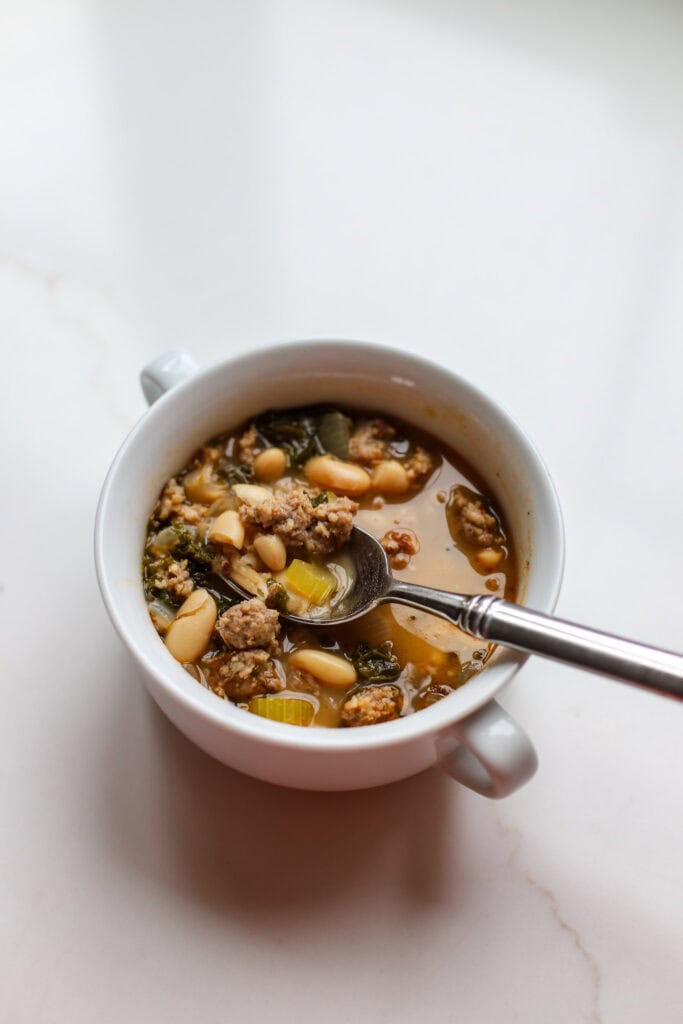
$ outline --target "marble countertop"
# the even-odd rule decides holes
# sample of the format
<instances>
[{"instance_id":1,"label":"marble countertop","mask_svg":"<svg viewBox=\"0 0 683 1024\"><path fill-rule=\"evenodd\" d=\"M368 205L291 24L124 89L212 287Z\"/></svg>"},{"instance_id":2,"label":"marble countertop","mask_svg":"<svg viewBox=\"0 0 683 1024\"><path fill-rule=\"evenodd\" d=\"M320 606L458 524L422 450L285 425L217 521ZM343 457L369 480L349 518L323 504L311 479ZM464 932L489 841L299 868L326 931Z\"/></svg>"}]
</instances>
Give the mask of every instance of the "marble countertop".
<instances>
[{"instance_id":1,"label":"marble countertop","mask_svg":"<svg viewBox=\"0 0 683 1024\"><path fill-rule=\"evenodd\" d=\"M524 425L541 449L557 485L566 520L568 558L560 614L664 646L681 648L683 291L683 8L660 0L587 3L312 0L164 4L25 0L0 11L0 334L2 345L3 560L0 581L4 712L0 720L0 789L3 809L0 1004L12 1024L147 1021L411 1022L677 1024L683 1019L683 705L674 701L533 659L503 695L503 703L527 729L539 751L540 771L521 792L497 804L478 797L434 771L385 789L330 795L281 790L235 774L192 747L156 709L108 622L93 577L92 524L100 484L119 442L145 408L136 378L142 365L165 348L188 349L202 364L285 337L362 337L425 353L490 391Z\"/></svg>"}]
</instances>

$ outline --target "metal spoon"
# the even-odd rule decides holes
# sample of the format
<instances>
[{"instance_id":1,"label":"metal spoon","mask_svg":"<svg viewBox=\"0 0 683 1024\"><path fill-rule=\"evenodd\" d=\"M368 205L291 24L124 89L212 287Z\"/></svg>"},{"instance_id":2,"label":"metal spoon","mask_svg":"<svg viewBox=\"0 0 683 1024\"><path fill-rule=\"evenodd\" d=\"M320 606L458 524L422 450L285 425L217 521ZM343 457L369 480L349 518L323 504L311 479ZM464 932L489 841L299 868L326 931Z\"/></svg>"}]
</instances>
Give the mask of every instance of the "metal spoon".
<instances>
[{"instance_id":1,"label":"metal spoon","mask_svg":"<svg viewBox=\"0 0 683 1024\"><path fill-rule=\"evenodd\" d=\"M396 580L392 575L386 552L374 536L355 526L345 550L356 565L356 583L331 616L315 619L286 614L282 616L288 621L309 626L339 625L356 620L381 604L398 603L426 610L454 623L466 633L474 637L577 666L600 674L683 698L683 655L663 650L601 632L534 611L491 595L468 595L453 593ZM235 588L248 597L252 596L233 583Z\"/></svg>"}]
</instances>

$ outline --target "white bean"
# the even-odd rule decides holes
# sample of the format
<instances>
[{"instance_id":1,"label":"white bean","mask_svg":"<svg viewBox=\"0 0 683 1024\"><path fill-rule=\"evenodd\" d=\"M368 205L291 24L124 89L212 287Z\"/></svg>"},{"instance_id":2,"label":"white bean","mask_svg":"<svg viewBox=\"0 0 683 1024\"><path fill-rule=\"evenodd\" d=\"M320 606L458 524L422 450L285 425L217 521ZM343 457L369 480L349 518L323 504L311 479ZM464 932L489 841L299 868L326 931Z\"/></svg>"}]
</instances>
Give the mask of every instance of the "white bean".
<instances>
[{"instance_id":1,"label":"white bean","mask_svg":"<svg viewBox=\"0 0 683 1024\"><path fill-rule=\"evenodd\" d=\"M272 491L268 488L263 487L259 485L247 484L234 484L233 491L242 502L251 505L257 505L272 497Z\"/></svg>"},{"instance_id":2,"label":"white bean","mask_svg":"<svg viewBox=\"0 0 683 1024\"><path fill-rule=\"evenodd\" d=\"M245 529L237 511L227 510L218 516L211 526L208 535L210 541L214 543L228 544L238 549L243 548L245 536Z\"/></svg>"},{"instance_id":3,"label":"white bean","mask_svg":"<svg viewBox=\"0 0 683 1024\"><path fill-rule=\"evenodd\" d=\"M403 493L408 490L410 483L407 472L402 464L396 460L382 460L374 469L372 473L372 485L373 489L390 495Z\"/></svg>"},{"instance_id":4,"label":"white bean","mask_svg":"<svg viewBox=\"0 0 683 1024\"><path fill-rule=\"evenodd\" d=\"M206 590L200 589L192 592L179 609L166 634L165 643L170 653L181 663L194 662L206 652L217 617L217 609L214 599Z\"/></svg>"},{"instance_id":5,"label":"white bean","mask_svg":"<svg viewBox=\"0 0 683 1024\"><path fill-rule=\"evenodd\" d=\"M254 548L257 554L269 569L274 572L279 572L285 568L287 560L287 550L285 545L280 536L263 534L256 537L254 541Z\"/></svg>"},{"instance_id":6,"label":"white bean","mask_svg":"<svg viewBox=\"0 0 683 1024\"><path fill-rule=\"evenodd\" d=\"M479 551L474 557L478 567L485 571L490 572L496 568L503 559L503 552L494 548L488 547Z\"/></svg>"},{"instance_id":7,"label":"white bean","mask_svg":"<svg viewBox=\"0 0 683 1024\"><path fill-rule=\"evenodd\" d=\"M327 685L344 688L354 685L357 680L356 670L352 664L341 657L325 651L316 650L311 648L302 648L292 653L289 660L292 667L308 673Z\"/></svg>"},{"instance_id":8,"label":"white bean","mask_svg":"<svg viewBox=\"0 0 683 1024\"><path fill-rule=\"evenodd\" d=\"M284 475L287 465L287 458L285 453L281 448L273 447L265 450L257 455L254 459L253 466L255 474L259 479L269 482L275 481Z\"/></svg>"},{"instance_id":9,"label":"white bean","mask_svg":"<svg viewBox=\"0 0 683 1024\"><path fill-rule=\"evenodd\" d=\"M359 496L365 493L371 487L371 480L369 474L361 467L354 464L337 459L330 455L315 456L308 460L305 466L305 475L308 481L324 490L329 489L337 493L352 496Z\"/></svg>"},{"instance_id":10,"label":"white bean","mask_svg":"<svg viewBox=\"0 0 683 1024\"><path fill-rule=\"evenodd\" d=\"M211 465L207 463L198 469L191 472L184 478L183 485L186 493L191 501L206 504L211 504L227 492L225 486L220 484L214 479Z\"/></svg>"}]
</instances>

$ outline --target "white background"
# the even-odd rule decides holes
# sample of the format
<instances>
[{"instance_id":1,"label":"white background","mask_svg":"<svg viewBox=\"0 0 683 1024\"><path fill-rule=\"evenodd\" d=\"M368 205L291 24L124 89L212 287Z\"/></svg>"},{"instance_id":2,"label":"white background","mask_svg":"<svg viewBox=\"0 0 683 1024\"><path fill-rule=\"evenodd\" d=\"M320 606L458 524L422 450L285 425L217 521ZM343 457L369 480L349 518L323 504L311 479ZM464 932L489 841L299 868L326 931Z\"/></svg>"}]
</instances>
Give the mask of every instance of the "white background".
<instances>
[{"instance_id":1,"label":"white background","mask_svg":"<svg viewBox=\"0 0 683 1024\"><path fill-rule=\"evenodd\" d=\"M0 783L3 827L0 845L0 1013L14 1024L144 1021L410 1022L676 1024L683 1018L682 704L533 660L503 697L539 748L540 772L522 792L497 805L467 792L435 771L383 790L333 795L288 792L239 776L192 748L156 710L111 628L98 598L91 555L92 524L99 486L117 446L144 408L136 377L142 365L165 348L184 348L204 363L285 337L361 337L426 353L485 388L511 411L541 448L558 488L566 519L569 558L559 613L665 646L681 648L683 281L683 6L662 0L468 0L294 0L238 2L6 0L0 12L0 285L2 500Z\"/></svg>"}]
</instances>

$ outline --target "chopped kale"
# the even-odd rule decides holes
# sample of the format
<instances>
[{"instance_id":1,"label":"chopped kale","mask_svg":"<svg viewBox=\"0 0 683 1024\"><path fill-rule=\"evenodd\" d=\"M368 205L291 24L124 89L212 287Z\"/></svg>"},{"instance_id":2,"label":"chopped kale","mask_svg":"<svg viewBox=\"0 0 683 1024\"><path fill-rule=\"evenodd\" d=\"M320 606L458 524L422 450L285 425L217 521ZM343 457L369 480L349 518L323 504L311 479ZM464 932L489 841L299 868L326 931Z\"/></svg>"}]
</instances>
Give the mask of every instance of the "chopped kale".
<instances>
[{"instance_id":1,"label":"chopped kale","mask_svg":"<svg viewBox=\"0 0 683 1024\"><path fill-rule=\"evenodd\" d=\"M218 478L232 485L239 483L251 483L254 479L254 471L252 466L247 463L235 463L227 459L223 459L216 468L216 474Z\"/></svg>"},{"instance_id":2,"label":"chopped kale","mask_svg":"<svg viewBox=\"0 0 683 1024\"><path fill-rule=\"evenodd\" d=\"M145 598L148 603L154 600L161 601L176 608L182 605L186 598L182 596L173 594L165 590L157 588L153 585L153 581L145 581L143 585Z\"/></svg>"},{"instance_id":3,"label":"chopped kale","mask_svg":"<svg viewBox=\"0 0 683 1024\"><path fill-rule=\"evenodd\" d=\"M365 682L378 683L391 682L400 676L401 666L393 652L391 640L376 647L372 647L366 642L359 643L354 653L352 660L358 674Z\"/></svg>"},{"instance_id":4,"label":"chopped kale","mask_svg":"<svg viewBox=\"0 0 683 1024\"><path fill-rule=\"evenodd\" d=\"M177 535L178 540L172 549L174 560L187 559L188 563L188 570L197 586L197 581L195 577L211 571L213 563L219 552L211 543L203 542L194 531L183 525L174 525L172 528Z\"/></svg>"},{"instance_id":5,"label":"chopped kale","mask_svg":"<svg viewBox=\"0 0 683 1024\"><path fill-rule=\"evenodd\" d=\"M154 599L166 599L173 604L179 604L180 602L170 594L167 595L165 591L157 586L156 575L156 571L152 571L152 565L145 565L143 581L143 588L146 601L149 602Z\"/></svg>"},{"instance_id":6,"label":"chopped kale","mask_svg":"<svg viewBox=\"0 0 683 1024\"><path fill-rule=\"evenodd\" d=\"M328 496L327 492L323 492L316 496L309 496L310 504L315 508L322 504L328 503Z\"/></svg>"},{"instance_id":7,"label":"chopped kale","mask_svg":"<svg viewBox=\"0 0 683 1024\"><path fill-rule=\"evenodd\" d=\"M276 410L267 411L255 420L255 425L260 435L269 446L282 448L288 453L291 464L297 466L313 455L318 454L323 450L317 435L318 417L314 409L306 408L284 412Z\"/></svg>"}]
</instances>

